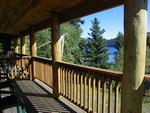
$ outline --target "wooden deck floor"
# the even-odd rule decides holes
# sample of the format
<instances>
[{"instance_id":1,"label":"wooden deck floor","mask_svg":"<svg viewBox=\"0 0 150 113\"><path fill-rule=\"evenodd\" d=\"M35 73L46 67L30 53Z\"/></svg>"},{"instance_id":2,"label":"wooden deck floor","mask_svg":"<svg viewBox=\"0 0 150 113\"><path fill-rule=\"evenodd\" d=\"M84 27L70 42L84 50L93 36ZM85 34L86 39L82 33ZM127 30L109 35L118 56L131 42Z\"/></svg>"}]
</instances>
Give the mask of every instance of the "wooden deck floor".
<instances>
[{"instance_id":1,"label":"wooden deck floor","mask_svg":"<svg viewBox=\"0 0 150 113\"><path fill-rule=\"evenodd\" d=\"M2 111L2 113L17 113L17 107L11 107L13 108L9 108ZM0 90L6 91L10 91L10 88L4 88ZM2 94L1 97L4 98L2 97L10 96L10 94Z\"/></svg>"},{"instance_id":2,"label":"wooden deck floor","mask_svg":"<svg viewBox=\"0 0 150 113\"><path fill-rule=\"evenodd\" d=\"M3 110L3 112L1 113L17 113L17 109L18 108L15 107L11 108Z\"/></svg>"},{"instance_id":3,"label":"wooden deck floor","mask_svg":"<svg viewBox=\"0 0 150 113\"><path fill-rule=\"evenodd\" d=\"M36 83L32 81L28 80L18 80L14 82L13 81L13 86L17 87L16 88L16 91L18 94L23 100L25 104L26 109L28 113L50 113L48 112L54 113L52 112L59 113L57 112L66 113L74 112L73 110L63 103L58 100L54 98L53 98L51 94L45 90L40 86Z\"/></svg>"}]
</instances>

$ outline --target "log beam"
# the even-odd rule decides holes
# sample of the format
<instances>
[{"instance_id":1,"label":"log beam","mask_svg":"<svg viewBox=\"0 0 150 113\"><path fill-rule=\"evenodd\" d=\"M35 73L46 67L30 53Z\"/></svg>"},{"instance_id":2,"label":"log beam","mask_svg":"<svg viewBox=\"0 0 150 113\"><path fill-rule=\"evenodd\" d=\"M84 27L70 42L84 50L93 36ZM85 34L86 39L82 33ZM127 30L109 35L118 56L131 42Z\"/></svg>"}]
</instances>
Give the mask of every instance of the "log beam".
<instances>
[{"instance_id":1,"label":"log beam","mask_svg":"<svg viewBox=\"0 0 150 113\"><path fill-rule=\"evenodd\" d=\"M52 20L51 27L52 31L51 36L52 34L51 38L52 36L52 61L53 65L52 63L53 75L53 93L54 97L59 97L60 89L60 84L59 71L59 67L58 63L55 62L60 61L61 61L61 48L60 33L60 28L59 19L59 15L56 13L52 13Z\"/></svg>"},{"instance_id":2,"label":"log beam","mask_svg":"<svg viewBox=\"0 0 150 113\"><path fill-rule=\"evenodd\" d=\"M147 26L147 0L125 0L124 12L125 16L124 21L125 22L124 25L125 43L124 58L124 66L122 82L122 93L121 98L122 96L121 105L121 113L142 113L142 105L143 89L143 85L145 70L145 64L146 50L146 46Z\"/></svg>"},{"instance_id":3,"label":"log beam","mask_svg":"<svg viewBox=\"0 0 150 113\"><path fill-rule=\"evenodd\" d=\"M36 41L35 33L31 32L30 35L30 56L32 57L37 56L37 52ZM30 69L31 67L31 71L30 80L34 80L35 66L33 59L32 61Z\"/></svg>"},{"instance_id":4,"label":"log beam","mask_svg":"<svg viewBox=\"0 0 150 113\"><path fill-rule=\"evenodd\" d=\"M18 44L19 40L20 39L16 38L14 40L14 49L15 53L18 53Z\"/></svg>"},{"instance_id":5,"label":"log beam","mask_svg":"<svg viewBox=\"0 0 150 113\"><path fill-rule=\"evenodd\" d=\"M21 54L25 54L26 52L26 42L25 38L27 37L24 36L22 37L21 38Z\"/></svg>"},{"instance_id":6,"label":"log beam","mask_svg":"<svg viewBox=\"0 0 150 113\"><path fill-rule=\"evenodd\" d=\"M30 55L33 56L37 56L37 51L36 42L36 38L34 33L30 33Z\"/></svg>"}]
</instances>

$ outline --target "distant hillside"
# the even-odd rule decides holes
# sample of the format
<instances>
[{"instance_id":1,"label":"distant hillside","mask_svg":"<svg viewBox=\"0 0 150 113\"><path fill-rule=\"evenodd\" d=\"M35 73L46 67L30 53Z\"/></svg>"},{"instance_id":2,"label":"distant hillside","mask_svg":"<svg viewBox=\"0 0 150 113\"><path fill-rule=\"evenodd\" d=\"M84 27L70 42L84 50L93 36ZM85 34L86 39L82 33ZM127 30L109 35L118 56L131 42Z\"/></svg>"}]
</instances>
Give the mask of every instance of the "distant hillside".
<instances>
[{"instance_id":1,"label":"distant hillside","mask_svg":"<svg viewBox=\"0 0 150 113\"><path fill-rule=\"evenodd\" d=\"M106 43L107 47L114 47L116 42L116 38L113 39L107 40L106 39Z\"/></svg>"},{"instance_id":2,"label":"distant hillside","mask_svg":"<svg viewBox=\"0 0 150 113\"><path fill-rule=\"evenodd\" d=\"M116 42L116 38L113 39L107 40L106 39L106 43L107 47L114 47ZM148 32L147 35L149 46L150 44L150 32Z\"/></svg>"}]
</instances>

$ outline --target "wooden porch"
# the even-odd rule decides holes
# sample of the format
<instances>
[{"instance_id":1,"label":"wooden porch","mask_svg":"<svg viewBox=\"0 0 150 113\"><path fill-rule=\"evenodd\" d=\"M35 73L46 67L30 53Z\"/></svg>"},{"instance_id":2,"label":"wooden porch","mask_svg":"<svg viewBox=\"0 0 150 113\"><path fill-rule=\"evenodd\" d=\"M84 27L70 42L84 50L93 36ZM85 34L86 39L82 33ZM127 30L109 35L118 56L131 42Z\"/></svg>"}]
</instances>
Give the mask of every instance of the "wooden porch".
<instances>
[{"instance_id":1,"label":"wooden porch","mask_svg":"<svg viewBox=\"0 0 150 113\"><path fill-rule=\"evenodd\" d=\"M15 94L21 100L20 107L12 110L20 109L20 113L25 107L25 112L29 113L44 112L81 112L85 112L120 113L121 107L121 80L123 75L119 72L115 72L102 69L88 67L69 63L65 62L57 62L60 68L59 75L60 73L59 83L60 87L59 92L60 95L58 99L53 93L53 82L52 65L52 61L46 58L34 57L23 55L17 54L17 58L13 59L17 61L14 67L17 66L21 67L29 73L29 75L25 75L25 73L20 73L22 74L16 76L16 72L15 68L11 68L13 69L10 74L10 78L12 78L11 83L12 86L15 90ZM150 80L150 77L146 74L144 80ZM34 81L30 80L33 76L33 71L32 72L34 64ZM8 62L13 60L11 58L7 58ZM13 93L7 92L3 92L5 93L11 94ZM6 110L4 110L4 113L9 112Z\"/></svg>"},{"instance_id":2,"label":"wooden porch","mask_svg":"<svg viewBox=\"0 0 150 113\"><path fill-rule=\"evenodd\" d=\"M67 0L59 0L55 1L43 0L18 0L10 1L4 0L0 2L0 41L8 47L5 52L9 52L10 41L14 42L14 48L15 53L5 55L1 58L1 62L6 61L5 64L11 64L10 73L3 71L0 78L5 80L0 83L1 90L1 94L11 94L5 98L1 98L1 112L7 108L17 106L17 112L27 113L46 112L69 112L116 113L141 113L142 111L143 84L145 80L150 80L149 76L145 74L146 37L147 31L146 24L147 26L147 0L125 0L127 1L120 0L116 1L112 0L75 0L71 1ZM120 5L124 5L124 22L125 20L124 26L125 42L124 69L123 74L119 72L115 72L107 70L72 64L62 61L61 54L60 29L60 24L67 21L110 8L115 7ZM52 59L41 58L37 57L35 32L49 27L51 27L52 49ZM25 38L26 35L30 35L30 56L25 55L25 47L26 49ZM18 54L18 39L21 38L21 54ZM2 89L7 87L11 89L8 91L3 91ZM12 103L8 103L11 99L15 99ZM50 87L51 91L47 91Z\"/></svg>"}]
</instances>

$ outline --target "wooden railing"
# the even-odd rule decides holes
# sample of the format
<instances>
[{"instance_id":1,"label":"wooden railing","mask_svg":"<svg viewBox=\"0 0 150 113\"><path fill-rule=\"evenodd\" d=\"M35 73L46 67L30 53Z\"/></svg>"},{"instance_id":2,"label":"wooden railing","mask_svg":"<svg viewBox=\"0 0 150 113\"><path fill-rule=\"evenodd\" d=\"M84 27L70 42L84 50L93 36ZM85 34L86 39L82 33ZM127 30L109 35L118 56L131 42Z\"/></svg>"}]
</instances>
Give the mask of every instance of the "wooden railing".
<instances>
[{"instance_id":1,"label":"wooden railing","mask_svg":"<svg viewBox=\"0 0 150 113\"><path fill-rule=\"evenodd\" d=\"M31 57L26 55L21 55L23 56L17 55L16 60L15 58L16 62L15 65L16 63L15 68L15 70L14 70L16 74L17 68L21 67L20 68L22 69L19 71L22 71L22 74L28 73L27 77L25 78L29 79L30 78L31 70L32 72L31 67L32 62L31 61ZM17 67L18 65L19 67Z\"/></svg>"},{"instance_id":2,"label":"wooden railing","mask_svg":"<svg viewBox=\"0 0 150 113\"><path fill-rule=\"evenodd\" d=\"M52 61L50 59L37 57L32 57L32 59L34 66L33 64L34 72L34 78L38 79L45 83L47 85L52 88L53 81L52 70Z\"/></svg>"},{"instance_id":3,"label":"wooden railing","mask_svg":"<svg viewBox=\"0 0 150 113\"><path fill-rule=\"evenodd\" d=\"M111 112L118 113L120 110L120 89L121 73L111 71L95 68L84 66L66 63L67 62L58 62L60 66L60 94L74 103L86 111L89 112L106 113L104 112L113 113Z\"/></svg>"},{"instance_id":4,"label":"wooden railing","mask_svg":"<svg viewBox=\"0 0 150 113\"><path fill-rule=\"evenodd\" d=\"M102 69L85 66L78 65L65 62L57 62L60 72L60 79L59 77L60 83L59 81L60 89L60 95L61 95L84 110L88 112L105 113L105 112L110 113L120 113L121 105L121 83L122 73L118 72L110 71ZM28 59L28 63L33 65L33 70L30 69L32 68L29 68L32 72L34 69L34 78L38 79L46 84L52 88L53 88L52 64L51 60L45 58L35 57L29 58L31 57L24 56L20 62L27 62ZM145 80L150 80L150 76L149 75L145 75Z\"/></svg>"}]
</instances>

